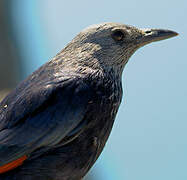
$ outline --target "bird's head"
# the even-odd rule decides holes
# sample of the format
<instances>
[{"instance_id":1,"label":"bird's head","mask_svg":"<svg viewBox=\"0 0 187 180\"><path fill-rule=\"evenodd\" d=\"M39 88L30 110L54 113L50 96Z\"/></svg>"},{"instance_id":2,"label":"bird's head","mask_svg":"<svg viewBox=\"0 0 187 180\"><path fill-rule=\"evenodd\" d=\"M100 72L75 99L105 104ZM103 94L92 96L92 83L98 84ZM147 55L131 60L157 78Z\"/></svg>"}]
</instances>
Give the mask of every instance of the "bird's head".
<instances>
[{"instance_id":1,"label":"bird's head","mask_svg":"<svg viewBox=\"0 0 187 180\"><path fill-rule=\"evenodd\" d=\"M168 30L156 29L139 29L135 27L122 24L118 23L102 23L104 24L93 25L85 29L78 34L73 40L70 44L71 49L73 50L80 59L86 63L94 66L96 63L102 64L106 67L119 67L123 68L132 54L140 47L152 42L161 40L173 37L177 35L177 33L173 31Z\"/></svg>"}]
</instances>

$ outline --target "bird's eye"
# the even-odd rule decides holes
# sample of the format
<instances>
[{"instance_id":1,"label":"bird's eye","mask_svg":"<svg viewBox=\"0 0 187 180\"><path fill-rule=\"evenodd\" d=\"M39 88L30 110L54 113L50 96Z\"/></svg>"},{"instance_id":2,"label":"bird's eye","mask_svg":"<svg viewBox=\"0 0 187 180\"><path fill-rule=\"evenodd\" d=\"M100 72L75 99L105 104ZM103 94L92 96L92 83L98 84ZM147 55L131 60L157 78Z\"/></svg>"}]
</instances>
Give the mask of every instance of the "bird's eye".
<instances>
[{"instance_id":1,"label":"bird's eye","mask_svg":"<svg viewBox=\"0 0 187 180\"><path fill-rule=\"evenodd\" d=\"M124 39L125 35L123 31L119 30L115 30L112 34L112 38L117 41L122 41Z\"/></svg>"}]
</instances>

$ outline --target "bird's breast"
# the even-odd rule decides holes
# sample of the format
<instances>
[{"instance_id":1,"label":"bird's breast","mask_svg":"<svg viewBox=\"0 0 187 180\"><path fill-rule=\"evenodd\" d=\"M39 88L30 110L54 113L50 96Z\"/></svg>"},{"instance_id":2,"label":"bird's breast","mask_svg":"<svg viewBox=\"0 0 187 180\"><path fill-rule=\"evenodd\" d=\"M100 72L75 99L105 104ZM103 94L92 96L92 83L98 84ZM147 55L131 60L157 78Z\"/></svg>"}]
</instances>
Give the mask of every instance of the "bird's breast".
<instances>
[{"instance_id":1,"label":"bird's breast","mask_svg":"<svg viewBox=\"0 0 187 180\"><path fill-rule=\"evenodd\" d=\"M88 163L88 169L90 168L97 159L102 151L110 134L119 106L121 102L122 91L120 86L116 87L117 86L113 85L112 86L104 88L97 93L100 94L96 100L89 104L89 106L86 118L88 122L89 122L87 127L84 132L83 132L79 138L79 145L81 145L83 149L83 152L87 152L86 153L83 157L87 158ZM85 147L86 151L84 151Z\"/></svg>"}]
</instances>

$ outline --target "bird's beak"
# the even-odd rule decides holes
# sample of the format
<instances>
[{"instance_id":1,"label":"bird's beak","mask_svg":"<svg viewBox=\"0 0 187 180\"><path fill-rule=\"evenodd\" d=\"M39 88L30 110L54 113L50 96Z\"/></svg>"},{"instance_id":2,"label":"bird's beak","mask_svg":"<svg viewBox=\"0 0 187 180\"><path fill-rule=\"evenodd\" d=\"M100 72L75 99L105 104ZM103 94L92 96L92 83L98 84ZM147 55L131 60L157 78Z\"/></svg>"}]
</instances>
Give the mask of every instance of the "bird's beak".
<instances>
[{"instance_id":1,"label":"bird's beak","mask_svg":"<svg viewBox=\"0 0 187 180\"><path fill-rule=\"evenodd\" d=\"M140 39L137 40L138 45L142 46L152 42L158 41L170 38L178 35L179 34L175 32L170 30L156 29L142 29L141 32L142 36L138 38Z\"/></svg>"}]
</instances>

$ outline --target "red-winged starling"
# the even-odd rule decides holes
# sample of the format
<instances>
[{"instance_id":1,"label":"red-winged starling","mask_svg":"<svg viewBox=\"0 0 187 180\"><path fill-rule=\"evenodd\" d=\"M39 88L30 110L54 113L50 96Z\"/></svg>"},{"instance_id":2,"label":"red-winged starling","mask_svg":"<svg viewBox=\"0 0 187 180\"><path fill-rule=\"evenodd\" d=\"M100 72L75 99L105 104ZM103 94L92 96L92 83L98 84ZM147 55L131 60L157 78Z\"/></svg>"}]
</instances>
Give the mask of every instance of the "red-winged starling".
<instances>
[{"instance_id":1,"label":"red-winged starling","mask_svg":"<svg viewBox=\"0 0 187 180\"><path fill-rule=\"evenodd\" d=\"M151 42L169 38L177 35L177 33L169 30L155 29L140 29L130 26L118 23L102 23L104 24L95 25L88 27L81 32L59 53L51 60L34 72L25 80L18 85L0 104L0 180L78 180L82 179L97 159L103 149L111 131L115 117L122 99L122 86L121 82L122 72L131 55L139 48Z\"/></svg>"}]
</instances>

